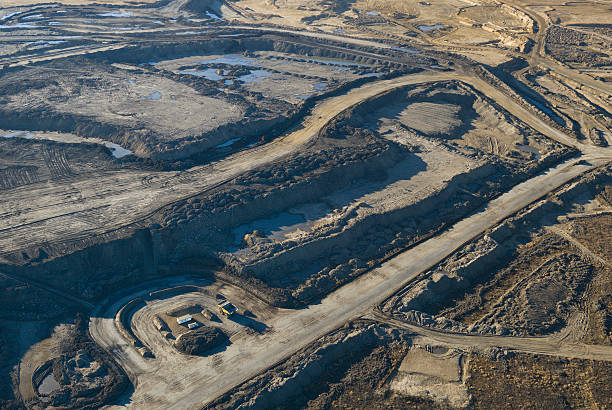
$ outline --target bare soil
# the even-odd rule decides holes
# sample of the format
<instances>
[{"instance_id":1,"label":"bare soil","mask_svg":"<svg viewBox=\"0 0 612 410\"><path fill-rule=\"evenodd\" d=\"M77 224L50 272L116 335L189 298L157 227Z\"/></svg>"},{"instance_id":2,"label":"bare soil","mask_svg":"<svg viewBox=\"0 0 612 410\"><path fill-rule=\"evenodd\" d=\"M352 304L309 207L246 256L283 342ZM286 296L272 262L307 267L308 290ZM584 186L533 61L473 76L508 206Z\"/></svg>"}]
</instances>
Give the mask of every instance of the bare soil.
<instances>
[{"instance_id":1,"label":"bare soil","mask_svg":"<svg viewBox=\"0 0 612 410\"><path fill-rule=\"evenodd\" d=\"M526 278L532 275L542 275L544 272L536 272L536 269L542 269L557 258L564 259L571 254L571 249L568 243L552 234L544 234L518 248L516 256L508 258L509 266L500 265L497 269L492 269L490 275L483 278L484 283L478 284L461 299L449 300L446 305L452 307L436 311L432 310L427 313L434 314L438 312L443 316L470 325L478 321L491 310L508 291L514 288ZM541 325L543 317L533 321L529 323ZM555 264L549 269L558 270L559 265ZM525 300L516 303L525 304ZM562 265L568 268L572 265ZM543 296L538 294L538 298ZM528 308L524 305L524 309Z\"/></svg>"},{"instance_id":2,"label":"bare soil","mask_svg":"<svg viewBox=\"0 0 612 410\"><path fill-rule=\"evenodd\" d=\"M395 408L506 407L610 407L608 364L507 353L494 347L568 356L611 358L612 324L610 167L612 138L609 4L604 1L577 2L469 0L264 0L58 1L6 0L0 6L0 152L0 270L15 279L0 279L0 407L103 407L125 392L125 403L136 408L192 408L214 399L210 407ZM204 328L190 332L168 313L185 304ZM230 318L201 315L226 296L241 310ZM77 305L92 310L90 333L105 351L91 340L82 317L72 326ZM41 379L52 374L61 387L47 397L39 396ZM395 317L369 308L403 287L385 306ZM125 340L125 332L150 354L146 357ZM156 290L177 281L188 287ZM132 393L121 364L135 381ZM485 346L492 347L486 354L467 354ZM160 330L153 320L162 317L167 326ZM118 149L134 154L118 158Z\"/></svg>"},{"instance_id":3,"label":"bare soil","mask_svg":"<svg viewBox=\"0 0 612 410\"><path fill-rule=\"evenodd\" d=\"M216 327L202 326L196 329L183 334L176 340L175 345L178 350L189 355L202 355L211 350L227 342L228 340L227 335L223 331Z\"/></svg>"},{"instance_id":4,"label":"bare soil","mask_svg":"<svg viewBox=\"0 0 612 410\"><path fill-rule=\"evenodd\" d=\"M612 247L612 214L604 214L602 215L576 219L570 222L568 229L572 236L584 244L592 251L605 260L611 263ZM607 190L602 195L607 195L608 191L610 187L606 187Z\"/></svg>"},{"instance_id":5,"label":"bare soil","mask_svg":"<svg viewBox=\"0 0 612 410\"><path fill-rule=\"evenodd\" d=\"M130 385L129 380L121 368L110 358L106 352L90 340L82 321L82 316L77 316L75 327L75 331L63 336L58 356L52 358L50 370L61 387L43 397L29 401L28 408L44 408L50 405L60 408L80 408L97 407L105 403L110 403L121 395ZM41 374L33 380L42 380Z\"/></svg>"},{"instance_id":6,"label":"bare soil","mask_svg":"<svg viewBox=\"0 0 612 410\"><path fill-rule=\"evenodd\" d=\"M528 409L545 408L606 408L612 405L607 386L611 383L612 372L611 363L574 359L567 359L525 354L513 354L507 357L489 358L479 354L471 354L469 361L469 376L466 383L472 396L472 405L476 408L524 408Z\"/></svg>"},{"instance_id":7,"label":"bare soil","mask_svg":"<svg viewBox=\"0 0 612 410\"><path fill-rule=\"evenodd\" d=\"M426 399L406 396L390 390L389 383L411 345L407 335L366 323L357 322L326 336L307 348L302 350L291 358L228 393L205 408L243 408L252 406L306 408L310 409L337 408L388 408L407 409L446 408Z\"/></svg>"},{"instance_id":8,"label":"bare soil","mask_svg":"<svg viewBox=\"0 0 612 410\"><path fill-rule=\"evenodd\" d=\"M498 226L487 235L479 238L434 268L427 277L413 284L387 302L384 307L409 320L420 324L462 332L466 331L515 335L539 335L554 334L577 341L586 341L609 344L609 304L605 296L611 264L607 260L608 203L603 199L610 178L609 170L602 169L554 195Z\"/></svg>"}]
</instances>

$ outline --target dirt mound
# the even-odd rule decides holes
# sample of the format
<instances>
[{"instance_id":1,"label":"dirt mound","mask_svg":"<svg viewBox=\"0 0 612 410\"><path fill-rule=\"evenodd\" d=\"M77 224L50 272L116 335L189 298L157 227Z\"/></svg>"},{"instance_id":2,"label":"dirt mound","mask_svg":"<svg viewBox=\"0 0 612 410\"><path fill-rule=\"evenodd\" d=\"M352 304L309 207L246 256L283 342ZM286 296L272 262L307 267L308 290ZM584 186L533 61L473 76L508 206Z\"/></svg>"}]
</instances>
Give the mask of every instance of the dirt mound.
<instances>
[{"instance_id":1,"label":"dirt mound","mask_svg":"<svg viewBox=\"0 0 612 410\"><path fill-rule=\"evenodd\" d=\"M339 408L410 408L419 404L427 408L437 408L432 400L405 396L400 393L390 393L388 383L412 343L405 332L367 323L357 322L346 326L318 340L314 343L298 352L285 361L230 391L209 405L210 409L241 408L309 408L316 409Z\"/></svg>"},{"instance_id":2,"label":"dirt mound","mask_svg":"<svg viewBox=\"0 0 612 410\"><path fill-rule=\"evenodd\" d=\"M108 353L103 350L90 340L85 327L87 323L78 315L76 322L75 331L65 337L61 342L60 350L64 353L42 366L34 373L33 382L37 384L38 393L46 405L56 408L98 408L106 403L110 403L123 393L130 384L129 380L122 370L111 358ZM52 378L52 383L45 383L47 378ZM43 405L39 400L35 405Z\"/></svg>"},{"instance_id":3,"label":"dirt mound","mask_svg":"<svg viewBox=\"0 0 612 410\"><path fill-rule=\"evenodd\" d=\"M182 335L176 340L175 345L178 350L189 355L201 355L228 342L228 337L222 330L216 327L201 327Z\"/></svg>"}]
</instances>

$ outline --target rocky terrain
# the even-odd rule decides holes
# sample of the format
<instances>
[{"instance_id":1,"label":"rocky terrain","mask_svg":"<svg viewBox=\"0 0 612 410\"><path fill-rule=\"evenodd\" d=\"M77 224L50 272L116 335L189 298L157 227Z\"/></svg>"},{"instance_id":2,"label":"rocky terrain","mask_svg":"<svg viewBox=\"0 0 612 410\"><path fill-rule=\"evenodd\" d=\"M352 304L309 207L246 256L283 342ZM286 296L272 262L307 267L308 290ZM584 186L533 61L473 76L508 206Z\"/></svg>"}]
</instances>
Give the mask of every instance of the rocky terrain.
<instances>
[{"instance_id":1,"label":"rocky terrain","mask_svg":"<svg viewBox=\"0 0 612 410\"><path fill-rule=\"evenodd\" d=\"M481 1L353 0L342 1L252 0L61 0L51 3L32 0L7 0L0 7L0 296L0 408L97 408L107 405L134 408L516 408L607 408L610 404L605 389L612 359L611 239L612 205L612 89L610 85L610 8L603 2ZM226 317L216 305L229 299L239 311ZM191 315L197 329L176 321L182 315Z\"/></svg>"},{"instance_id":2,"label":"rocky terrain","mask_svg":"<svg viewBox=\"0 0 612 410\"><path fill-rule=\"evenodd\" d=\"M520 335L544 335L559 332L575 339L609 344L606 303L603 294L610 273L609 254L601 251L599 234L588 235L580 226L591 225L599 218L604 218L597 226L607 232L609 226L604 222L610 211L609 205L600 194L607 192L610 177L607 168L583 178L567 189L554 194L550 201L543 201L479 238L436 267L427 278L408 288L387 302L387 308L409 320L464 332L473 332ZM588 205L575 209L574 201L578 196L582 201L589 200Z\"/></svg>"}]
</instances>

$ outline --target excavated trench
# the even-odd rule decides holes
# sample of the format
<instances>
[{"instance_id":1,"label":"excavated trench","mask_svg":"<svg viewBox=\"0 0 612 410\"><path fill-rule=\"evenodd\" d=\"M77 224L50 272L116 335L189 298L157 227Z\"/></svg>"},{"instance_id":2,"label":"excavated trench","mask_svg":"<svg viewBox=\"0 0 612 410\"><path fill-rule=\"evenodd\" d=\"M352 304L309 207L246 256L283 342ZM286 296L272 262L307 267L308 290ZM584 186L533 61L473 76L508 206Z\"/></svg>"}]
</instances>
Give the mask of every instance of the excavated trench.
<instances>
[{"instance_id":1,"label":"excavated trench","mask_svg":"<svg viewBox=\"0 0 612 410\"><path fill-rule=\"evenodd\" d=\"M587 198L594 198L609 185L611 179L608 167L595 170L495 227L425 273L421 279L414 282L384 303L384 309L394 315L417 325L454 331L521 336L547 335L561 331L567 326L571 333L577 310L584 308L588 315L590 310L602 309L601 305L585 308L582 301L605 273L588 255L586 260L580 250L553 229L542 231L543 226L555 225L554 221L563 219L573 205Z\"/></svg>"},{"instance_id":2,"label":"excavated trench","mask_svg":"<svg viewBox=\"0 0 612 410\"><path fill-rule=\"evenodd\" d=\"M168 206L143 221L96 238L87 237L65 244L48 244L3 257L8 263L1 268L22 274L94 300L104 297L109 291L156 277L187 272L206 276L214 271L225 279L237 282L276 306L296 306L309 303L359 275L377 263L432 235L518 182L572 153L568 150L560 150L518 169L515 163L499 159L482 162L474 155L443 144L421 153L421 146L393 142L384 138L374 129L359 128L361 114L396 102L399 92L391 92L367 100L340 115L322 131L315 143L298 153L275 164L248 172L205 193ZM304 220L306 232L276 240L268 239L269 232L245 234L243 243L235 235L236 228L258 221L277 217L305 204L322 204L324 218ZM465 168L444 178L433 166L443 155L451 163L460 162ZM415 177L415 186L395 191L397 184L403 184ZM471 98L459 97L458 102L471 102ZM415 187L420 194L408 193ZM397 197L397 203L385 198Z\"/></svg>"},{"instance_id":3,"label":"excavated trench","mask_svg":"<svg viewBox=\"0 0 612 410\"><path fill-rule=\"evenodd\" d=\"M352 51L323 41L319 44L297 38L281 38L270 34L243 38L220 38L203 41L144 44L82 56L65 58L59 62L6 70L0 80L0 88L4 103L1 112L0 129L73 133L81 137L108 140L154 161L179 161L213 151L228 141L241 141L237 146L245 146L257 141L263 136L267 139L280 135L299 121L318 99L329 96L373 79L385 73L412 70L427 57L415 56L406 57L403 62L390 63L385 57L359 50ZM365 74L351 81L341 81L319 89L315 98L293 103L270 97L246 87L204 77L158 69L153 62L197 55L218 54L224 55L239 54L248 55L256 51L290 54L297 61L328 65L335 59L355 64ZM200 102L206 106L227 106L211 117L197 120L187 115L183 121L155 124L162 116L154 114L147 116L146 111L155 112L162 104L167 115L178 105L188 112L194 110L188 105ZM111 101L100 100L109 89L117 88L128 95L146 87L146 83L161 82L163 90L151 87L144 95L156 95L152 102L132 100L121 103L121 98L111 93ZM98 107L109 105L110 113L100 113ZM175 127L182 122L190 125L184 129ZM310 77L296 74L295 80ZM187 94L187 100L181 100L180 94ZM173 116L180 118L182 114L178 110ZM184 165L194 165L192 159ZM143 112L139 111L138 105L143 105ZM176 102L164 103L169 98ZM247 87L247 80L240 80ZM99 72L97 78L90 75ZM66 77L67 71L74 75ZM235 115L227 116L233 110ZM171 95L175 88L176 96Z\"/></svg>"}]
</instances>

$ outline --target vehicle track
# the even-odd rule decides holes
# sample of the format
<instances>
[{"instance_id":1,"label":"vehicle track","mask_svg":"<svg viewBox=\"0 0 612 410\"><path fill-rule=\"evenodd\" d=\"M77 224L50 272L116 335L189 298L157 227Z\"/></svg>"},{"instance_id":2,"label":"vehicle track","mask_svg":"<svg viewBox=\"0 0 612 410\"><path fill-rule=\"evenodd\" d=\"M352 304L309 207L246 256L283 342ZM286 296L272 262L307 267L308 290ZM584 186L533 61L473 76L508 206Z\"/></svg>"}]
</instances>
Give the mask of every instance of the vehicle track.
<instances>
[{"instance_id":1,"label":"vehicle track","mask_svg":"<svg viewBox=\"0 0 612 410\"><path fill-rule=\"evenodd\" d=\"M4 254L31 247L39 238L39 243L60 243L95 234L108 234L133 226L137 226L164 207L202 194L220 186L242 173L277 160L296 151L316 137L320 129L344 110L366 99L392 89L416 84L454 79L465 82L491 98L512 114L536 130L563 144L576 147L586 154L605 156L611 149L603 149L584 144L550 126L523 107L483 80L454 72L428 72L410 75L366 84L345 94L323 101L304 121L298 130L262 146L239 152L229 157L211 164L195 167L185 173L169 172L156 174L156 180L145 186L140 182L151 173L136 171L121 171L105 173L99 176L70 180L70 187L80 195L66 197L66 185L60 181L53 183L40 183L5 191L4 200L31 204L30 209L18 215L1 215L0 220L6 228L0 229L0 248ZM71 225L71 215L87 213L89 209L97 211L96 223L84 223L73 226L69 233L64 227ZM100 196L96 186L114 187ZM159 198L165 198L161 204Z\"/></svg>"},{"instance_id":2,"label":"vehicle track","mask_svg":"<svg viewBox=\"0 0 612 410\"><path fill-rule=\"evenodd\" d=\"M183 173L174 171L156 174L157 178L143 187L142 180L151 172L135 171L122 171L110 172L97 176L70 180L70 187L80 194L66 197L66 184L61 182L41 183L4 191L4 200L31 204L28 211L17 215L7 215L0 218L4 228L0 229L0 255L31 247L37 241L51 244L68 241L94 233L108 234L124 228L138 225L166 206L204 193L224 184L242 173L276 161L298 150L315 139L322 128L340 113L366 99L399 87L453 78L454 73L441 73L433 71L368 83L339 96L329 98L318 105L294 132L264 145L240 152L208 165L195 167ZM99 215L95 224L84 223L72 226L69 234L64 227L71 225L72 215L96 208ZM98 191L100 186L114 187L100 196Z\"/></svg>"},{"instance_id":3,"label":"vehicle track","mask_svg":"<svg viewBox=\"0 0 612 410\"><path fill-rule=\"evenodd\" d=\"M524 337L468 334L451 332L414 325L395 318L375 309L363 317L410 331L416 335L425 337L443 345L456 348L466 348L475 347L479 349L492 348L500 348L518 352L570 358L576 358L607 361L612 361L612 346L596 345L591 345L580 343L565 342L554 337Z\"/></svg>"},{"instance_id":4,"label":"vehicle track","mask_svg":"<svg viewBox=\"0 0 612 410\"><path fill-rule=\"evenodd\" d=\"M118 184L121 188L113 199L113 212L100 214L100 219L82 217L83 227L66 229L73 216L89 210L107 207L108 195L97 197L96 202L85 207L78 201L59 201L42 212L33 207L32 215L21 215L18 220L26 222L0 230L0 249L12 251L32 244L32 233L45 232L45 241L52 243L88 236L104 227L106 233L142 222L164 206L205 192L226 182L242 172L279 160L315 138L321 128L342 111L373 95L406 85L450 79L458 79L470 84L538 131L557 141L579 148L592 165L579 164L577 159L569 160L519 185L439 235L389 260L376 269L338 289L316 305L297 311L284 311L272 325L272 331L261 335L251 335L232 345L220 357L192 359L186 367L162 360L157 362L144 359L123 339L114 326L114 313L131 297L123 297L92 316L89 329L95 341L117 357L135 383L131 406L141 408L185 408L198 407L287 357L327 333L350 321L364 315L452 345L469 346L503 346L512 349L534 353L612 361L612 347L564 343L548 338L510 338L506 337L452 334L419 327L387 317L377 317L371 311L371 307L390 296L423 272L493 225L582 174L611 160L610 151L587 146L551 127L499 90L482 80L462 74L429 72L368 84L338 97L323 101L303 123L303 128L263 146L238 153L218 162L191 170L193 179L185 181L183 187L175 183L185 176L170 172L143 187L142 181L146 173L107 173L94 184ZM66 190L65 184L36 184L25 188L10 190L11 201L25 201L33 196L53 195L59 198ZM268 29L273 31L333 39L360 45L390 49L392 45L338 36L289 30ZM132 220L110 224L116 215L130 213L129 202L145 203ZM70 182L79 192L92 191L85 180ZM95 52L126 45L114 45L77 52ZM162 196L168 197L169 201L160 205L157 201ZM66 54L61 53L48 58L64 58ZM13 64L28 64L31 58L26 61L18 61ZM148 190L141 196L133 196L144 189ZM15 238L23 238L17 245L13 245ZM47 212L57 213L50 217L43 216Z\"/></svg>"},{"instance_id":5,"label":"vehicle track","mask_svg":"<svg viewBox=\"0 0 612 410\"><path fill-rule=\"evenodd\" d=\"M181 355L168 356L149 361L141 357L121 337L110 319L122 305L117 303L93 315L90 324L90 332L96 342L108 350L113 346L121 349L121 363L136 380L136 389L128 406L134 408L174 408L179 409L199 407L288 357L319 338L349 321L359 318L421 274L494 225L598 165L607 164L609 159L596 160L589 158L595 165L580 165L576 159L569 160L546 172L516 186L481 209L440 234L402 253L333 292L318 303L301 310L279 310L279 314L266 323L272 331L259 335L249 335L237 340L222 353L222 364L213 363L213 357L189 358L189 363L184 363ZM547 354L561 354L570 357L589 357L600 360L612 360L612 348L576 345L576 352L572 350L575 345L552 346L549 340L529 347L530 338L517 342L517 348L524 346L527 350ZM169 382L178 378L189 381L193 374L200 374L200 378L190 383L185 383L179 391L169 388ZM485 339L494 346L497 339ZM145 333L140 338L154 337ZM469 345L471 338L462 342ZM122 303L129 301L127 296Z\"/></svg>"}]
</instances>

